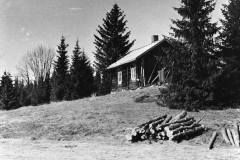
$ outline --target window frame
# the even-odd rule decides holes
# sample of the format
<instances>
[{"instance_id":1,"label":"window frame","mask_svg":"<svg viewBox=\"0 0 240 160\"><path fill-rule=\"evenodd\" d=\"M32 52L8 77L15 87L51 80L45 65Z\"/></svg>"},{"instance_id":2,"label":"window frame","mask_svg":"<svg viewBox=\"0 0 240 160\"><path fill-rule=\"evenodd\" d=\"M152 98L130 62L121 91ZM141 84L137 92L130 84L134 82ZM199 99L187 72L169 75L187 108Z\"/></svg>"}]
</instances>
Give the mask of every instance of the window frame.
<instances>
[{"instance_id":1,"label":"window frame","mask_svg":"<svg viewBox=\"0 0 240 160\"><path fill-rule=\"evenodd\" d=\"M118 84L122 84L122 71L118 71Z\"/></svg>"},{"instance_id":2,"label":"window frame","mask_svg":"<svg viewBox=\"0 0 240 160\"><path fill-rule=\"evenodd\" d=\"M132 81L136 81L136 67L137 66L131 68L131 79Z\"/></svg>"}]
</instances>

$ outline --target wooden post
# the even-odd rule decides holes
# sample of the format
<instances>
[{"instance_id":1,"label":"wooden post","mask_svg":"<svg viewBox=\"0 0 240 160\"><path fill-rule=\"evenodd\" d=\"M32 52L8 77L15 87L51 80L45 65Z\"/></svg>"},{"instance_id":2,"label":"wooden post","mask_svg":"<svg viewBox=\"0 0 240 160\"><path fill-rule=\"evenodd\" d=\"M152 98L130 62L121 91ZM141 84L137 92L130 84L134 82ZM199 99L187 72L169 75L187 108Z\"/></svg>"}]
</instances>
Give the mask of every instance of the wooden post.
<instances>
[{"instance_id":1,"label":"wooden post","mask_svg":"<svg viewBox=\"0 0 240 160\"><path fill-rule=\"evenodd\" d=\"M217 136L217 132L215 131L212 136L209 142L208 147L210 149L214 148L213 147L214 142Z\"/></svg>"},{"instance_id":2,"label":"wooden post","mask_svg":"<svg viewBox=\"0 0 240 160\"><path fill-rule=\"evenodd\" d=\"M227 128L226 130L227 132L228 137L232 145L235 146L235 145L232 135L231 131Z\"/></svg>"},{"instance_id":3,"label":"wooden post","mask_svg":"<svg viewBox=\"0 0 240 160\"><path fill-rule=\"evenodd\" d=\"M234 127L233 131L234 129L235 139L235 143L236 147L238 147L239 149L240 146L239 142L240 144L239 140L240 140L239 130L238 132L239 129L237 120L235 120L234 123Z\"/></svg>"},{"instance_id":4,"label":"wooden post","mask_svg":"<svg viewBox=\"0 0 240 160\"><path fill-rule=\"evenodd\" d=\"M129 89L129 82L128 69L128 65L127 67L127 89Z\"/></svg>"},{"instance_id":5,"label":"wooden post","mask_svg":"<svg viewBox=\"0 0 240 160\"><path fill-rule=\"evenodd\" d=\"M222 135L224 139L227 144L231 144L228 137L227 133L226 128L222 128L221 131Z\"/></svg>"},{"instance_id":6,"label":"wooden post","mask_svg":"<svg viewBox=\"0 0 240 160\"><path fill-rule=\"evenodd\" d=\"M141 61L141 74L142 86L143 86L147 85L145 83L145 77L144 64L144 58L142 58Z\"/></svg>"}]
</instances>

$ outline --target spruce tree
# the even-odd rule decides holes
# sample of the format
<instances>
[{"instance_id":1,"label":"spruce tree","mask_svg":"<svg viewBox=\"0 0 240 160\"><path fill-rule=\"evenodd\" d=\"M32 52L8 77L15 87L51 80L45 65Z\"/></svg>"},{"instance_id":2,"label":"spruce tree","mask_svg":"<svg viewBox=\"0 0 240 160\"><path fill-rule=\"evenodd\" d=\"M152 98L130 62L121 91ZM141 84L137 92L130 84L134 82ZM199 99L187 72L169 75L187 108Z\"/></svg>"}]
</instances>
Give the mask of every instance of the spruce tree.
<instances>
[{"instance_id":1,"label":"spruce tree","mask_svg":"<svg viewBox=\"0 0 240 160\"><path fill-rule=\"evenodd\" d=\"M67 90L67 83L69 74L68 72L69 66L69 62L68 58L67 51L68 44L65 44L65 37L62 36L60 45L58 45L58 49L57 51L59 55L58 54L57 59L54 63L54 70L52 75L51 84L51 100L54 101L60 101L64 99L65 99L66 94Z\"/></svg>"},{"instance_id":2,"label":"spruce tree","mask_svg":"<svg viewBox=\"0 0 240 160\"><path fill-rule=\"evenodd\" d=\"M224 17L225 18L221 20L222 26L222 31L219 36L221 44L220 48L222 53L223 58L223 62L224 62L222 66L223 70L219 79L219 83L224 89L225 96L224 98L226 102L227 103L231 104L240 102L240 26L240 1L238 0L229 0L228 3L223 5L222 13Z\"/></svg>"},{"instance_id":3,"label":"spruce tree","mask_svg":"<svg viewBox=\"0 0 240 160\"><path fill-rule=\"evenodd\" d=\"M4 72L4 74L1 78L1 83L0 100L0 109L3 110L9 110L18 108L19 106L16 90L15 90L13 85L12 82L13 82L11 77L10 73L8 73Z\"/></svg>"},{"instance_id":4,"label":"spruce tree","mask_svg":"<svg viewBox=\"0 0 240 160\"><path fill-rule=\"evenodd\" d=\"M76 45L73 51L72 62L70 69L71 82L71 86L69 90L71 90L71 98L72 100L77 99L81 97L83 93L82 92L83 86L82 86L80 81L81 81L83 77L82 76L80 68L80 62L81 48L79 46L79 42L77 39Z\"/></svg>"},{"instance_id":5,"label":"spruce tree","mask_svg":"<svg viewBox=\"0 0 240 160\"><path fill-rule=\"evenodd\" d=\"M73 51L72 61L71 70L71 99L76 99L85 97L90 96L93 91L94 80L93 75L92 66L91 68L90 62L86 56L84 51L81 51L81 49L79 46L78 41L77 39L76 45Z\"/></svg>"},{"instance_id":6,"label":"spruce tree","mask_svg":"<svg viewBox=\"0 0 240 160\"><path fill-rule=\"evenodd\" d=\"M210 13L214 10L215 4L213 0L181 0L182 5L178 8L174 8L183 19L171 21L175 26L170 27L173 31L172 36L176 39L172 39L172 48L168 50L168 55L165 60L165 67L171 68L173 79L172 83L164 93L166 103L173 108L184 108L188 110L192 110L201 109L218 103L220 99L218 99L220 91L215 82L215 77L217 77L218 70L217 66L219 61L215 51L214 36L218 30L216 23L211 23Z\"/></svg>"},{"instance_id":7,"label":"spruce tree","mask_svg":"<svg viewBox=\"0 0 240 160\"><path fill-rule=\"evenodd\" d=\"M112 87L108 84L111 84L109 75L106 71L106 68L110 65L118 60L127 54L129 50L133 45L134 41L131 42L128 40L130 35L130 31L126 32L127 28L126 25L127 21L125 20L125 16L117 4L114 4L113 7L110 12L107 13L105 19L103 19L103 23L102 26L98 26L99 29L97 31L99 35L100 36L94 35L95 39L94 43L96 47L96 50L94 54L95 56L96 61L94 63L96 70L97 71L101 74L102 74L105 79L102 82L102 88L105 90L104 93L105 94L110 92L110 87Z\"/></svg>"}]
</instances>

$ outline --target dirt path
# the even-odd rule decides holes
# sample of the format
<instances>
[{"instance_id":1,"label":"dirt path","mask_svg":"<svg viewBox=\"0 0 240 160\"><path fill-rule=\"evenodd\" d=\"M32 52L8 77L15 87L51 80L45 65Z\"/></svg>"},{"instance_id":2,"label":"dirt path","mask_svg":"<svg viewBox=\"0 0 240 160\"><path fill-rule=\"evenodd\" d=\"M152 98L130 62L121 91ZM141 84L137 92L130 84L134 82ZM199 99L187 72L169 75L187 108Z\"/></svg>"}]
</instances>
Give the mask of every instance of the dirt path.
<instances>
[{"instance_id":1,"label":"dirt path","mask_svg":"<svg viewBox=\"0 0 240 160\"><path fill-rule=\"evenodd\" d=\"M127 159L131 160L142 159L144 160L149 159L153 159L170 160L174 159L183 160L201 160L205 159L224 160L240 160L240 149L232 148L216 148L212 150L209 150L203 147L178 144L170 142L147 144L113 144L101 143L93 142L63 141L51 141L43 140L35 141L16 139L0 139L0 159L3 160L86 160L102 160L109 159L114 160L121 159Z\"/></svg>"}]
</instances>

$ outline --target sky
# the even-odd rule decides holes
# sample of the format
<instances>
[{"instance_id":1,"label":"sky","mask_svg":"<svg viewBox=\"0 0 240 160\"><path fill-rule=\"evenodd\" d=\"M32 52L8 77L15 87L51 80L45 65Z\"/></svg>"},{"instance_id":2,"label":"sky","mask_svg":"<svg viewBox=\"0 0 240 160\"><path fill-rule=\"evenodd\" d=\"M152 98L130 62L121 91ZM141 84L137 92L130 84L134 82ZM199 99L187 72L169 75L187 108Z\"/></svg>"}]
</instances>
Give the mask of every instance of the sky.
<instances>
[{"instance_id":1,"label":"sky","mask_svg":"<svg viewBox=\"0 0 240 160\"><path fill-rule=\"evenodd\" d=\"M131 31L130 40L137 40L131 50L144 46L151 43L151 35L158 35L161 40L162 35L169 35L171 23L171 19L179 19L180 17L172 7L180 7L180 0L0 0L0 76L6 71L11 73L11 75L16 76L17 74L16 66L24 55L40 44L52 47L56 50L62 35L66 38L65 42L69 44L68 51L69 58L70 58L77 39L79 39L79 44L82 49L84 49L92 63L94 60L93 52L95 52L94 35L98 35L97 30L99 25L101 26L106 17L106 13L110 11L116 2L126 16L127 23L128 31ZM223 18L221 11L222 4L226 4L228 0L216 0L216 7L212 15L212 22L219 22L219 18Z\"/></svg>"}]
</instances>

